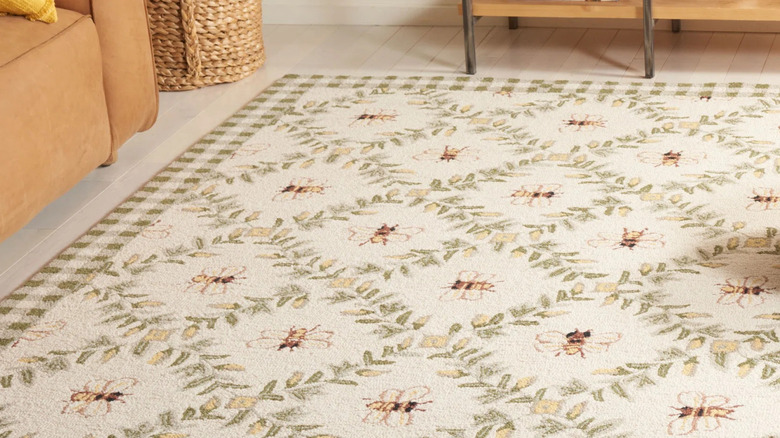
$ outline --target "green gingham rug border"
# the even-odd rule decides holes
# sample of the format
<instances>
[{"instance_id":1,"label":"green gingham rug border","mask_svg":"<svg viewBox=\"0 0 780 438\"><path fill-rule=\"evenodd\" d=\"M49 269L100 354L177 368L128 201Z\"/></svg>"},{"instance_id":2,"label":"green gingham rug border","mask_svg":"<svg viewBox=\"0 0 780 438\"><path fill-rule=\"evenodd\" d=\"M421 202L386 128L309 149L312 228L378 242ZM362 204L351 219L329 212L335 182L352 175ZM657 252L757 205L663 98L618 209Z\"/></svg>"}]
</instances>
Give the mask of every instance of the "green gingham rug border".
<instances>
[{"instance_id":1,"label":"green gingham rug border","mask_svg":"<svg viewBox=\"0 0 780 438\"><path fill-rule=\"evenodd\" d=\"M201 182L207 174L237 149L258 129L275 124L298 101L305 90L315 87L374 90L383 88L478 91L491 92L563 94L570 93L589 94L607 98L616 95L632 96L642 92L652 96L659 95L733 97L780 97L780 85L732 83L705 83L701 84L630 81L592 81L500 79L463 76L383 76L334 76L289 74L276 81L242 108L193 145L77 240L48 263L16 290L0 302L0 349L7 348L62 298L78 291L89 291L91 278L102 272L110 272L111 261L121 248L187 193L187 187ZM250 114L259 110L259 119L250 120ZM219 141L227 145L218 149L210 147Z\"/></svg>"}]
</instances>

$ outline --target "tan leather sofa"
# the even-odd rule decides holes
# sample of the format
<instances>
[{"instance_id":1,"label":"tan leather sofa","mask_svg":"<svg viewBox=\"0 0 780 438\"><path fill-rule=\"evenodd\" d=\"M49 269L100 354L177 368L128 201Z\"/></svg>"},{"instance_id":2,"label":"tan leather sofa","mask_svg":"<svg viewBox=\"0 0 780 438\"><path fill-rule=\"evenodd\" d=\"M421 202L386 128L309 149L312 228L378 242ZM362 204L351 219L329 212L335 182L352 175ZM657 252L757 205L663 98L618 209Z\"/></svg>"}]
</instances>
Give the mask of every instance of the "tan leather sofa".
<instances>
[{"instance_id":1,"label":"tan leather sofa","mask_svg":"<svg viewBox=\"0 0 780 438\"><path fill-rule=\"evenodd\" d=\"M157 116L158 96L145 4L145 0L56 0L59 19L54 25L29 21L21 17L0 16L0 242L21 228L45 206L68 190L96 167L113 163L122 144L135 133L150 128Z\"/></svg>"}]
</instances>

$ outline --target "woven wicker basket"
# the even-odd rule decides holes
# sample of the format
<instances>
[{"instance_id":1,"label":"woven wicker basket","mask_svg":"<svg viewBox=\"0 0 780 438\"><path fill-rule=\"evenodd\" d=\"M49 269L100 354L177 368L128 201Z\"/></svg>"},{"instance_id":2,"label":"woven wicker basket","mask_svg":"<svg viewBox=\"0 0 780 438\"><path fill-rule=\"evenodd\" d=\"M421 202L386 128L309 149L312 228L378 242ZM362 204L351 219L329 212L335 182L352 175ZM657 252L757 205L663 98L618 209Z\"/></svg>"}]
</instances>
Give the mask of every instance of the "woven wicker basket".
<instances>
[{"instance_id":1,"label":"woven wicker basket","mask_svg":"<svg viewBox=\"0 0 780 438\"><path fill-rule=\"evenodd\" d=\"M158 81L161 90L187 90L215 84L236 81L250 75L260 67L265 60L262 32L262 17L261 0L147 0Z\"/></svg>"}]
</instances>

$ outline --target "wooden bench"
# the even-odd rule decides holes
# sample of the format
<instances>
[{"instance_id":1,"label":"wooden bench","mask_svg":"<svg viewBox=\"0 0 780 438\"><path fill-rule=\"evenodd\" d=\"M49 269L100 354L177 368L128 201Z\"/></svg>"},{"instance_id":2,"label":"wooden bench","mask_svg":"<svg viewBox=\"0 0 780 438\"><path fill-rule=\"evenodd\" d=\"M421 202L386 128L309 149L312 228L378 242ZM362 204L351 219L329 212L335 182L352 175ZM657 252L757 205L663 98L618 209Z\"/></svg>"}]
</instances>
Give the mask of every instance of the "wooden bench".
<instances>
[{"instance_id":1,"label":"wooden bench","mask_svg":"<svg viewBox=\"0 0 780 438\"><path fill-rule=\"evenodd\" d=\"M652 78L654 73L653 28L655 19L671 19L673 31L679 32L681 20L723 20L746 21L780 21L780 0L621 0L605 2L525 0L462 0L460 7L463 16L467 71L469 75L476 73L476 52L474 36L474 25L477 18L489 16L509 17L509 28L517 28L517 17L643 19L645 68L645 77Z\"/></svg>"}]
</instances>

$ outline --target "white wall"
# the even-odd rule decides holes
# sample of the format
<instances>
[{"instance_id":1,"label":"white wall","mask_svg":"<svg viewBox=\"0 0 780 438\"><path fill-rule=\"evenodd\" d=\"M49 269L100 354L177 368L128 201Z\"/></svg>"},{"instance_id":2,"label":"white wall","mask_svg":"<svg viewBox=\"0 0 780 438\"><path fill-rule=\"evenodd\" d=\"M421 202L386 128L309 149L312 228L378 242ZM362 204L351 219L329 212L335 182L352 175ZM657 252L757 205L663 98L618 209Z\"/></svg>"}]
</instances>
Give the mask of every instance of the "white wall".
<instances>
[{"instance_id":1,"label":"white wall","mask_svg":"<svg viewBox=\"0 0 780 438\"><path fill-rule=\"evenodd\" d=\"M264 22L270 24L318 24L341 25L445 25L458 26L463 24L456 8L461 0L263 0ZM520 24L527 27L578 27L641 28L641 20L567 19L521 19ZM747 22L687 21L683 23L683 30L780 32L780 23ZM503 24L507 21L503 18L491 17L480 20L478 25L494 25ZM658 21L657 28L660 30L670 29L669 20Z\"/></svg>"}]
</instances>

